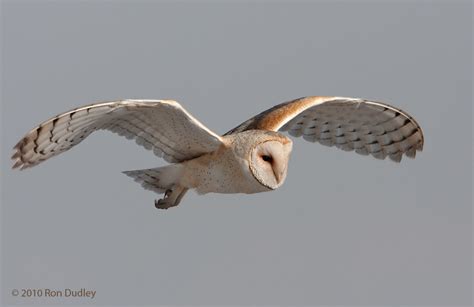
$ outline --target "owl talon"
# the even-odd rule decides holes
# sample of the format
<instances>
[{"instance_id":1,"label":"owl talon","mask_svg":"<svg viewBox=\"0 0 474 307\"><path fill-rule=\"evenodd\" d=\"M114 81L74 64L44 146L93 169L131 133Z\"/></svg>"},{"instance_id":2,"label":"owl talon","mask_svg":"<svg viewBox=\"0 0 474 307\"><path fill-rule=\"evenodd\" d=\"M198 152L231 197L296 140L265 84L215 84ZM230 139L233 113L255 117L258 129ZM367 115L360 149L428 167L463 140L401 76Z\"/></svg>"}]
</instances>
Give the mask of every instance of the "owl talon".
<instances>
[{"instance_id":1,"label":"owl talon","mask_svg":"<svg viewBox=\"0 0 474 307\"><path fill-rule=\"evenodd\" d=\"M173 191L174 190L168 189L165 192L164 197L161 199L155 200L155 207L158 209L167 209L173 206L172 202L170 202L169 198L171 195Z\"/></svg>"},{"instance_id":2,"label":"owl talon","mask_svg":"<svg viewBox=\"0 0 474 307\"><path fill-rule=\"evenodd\" d=\"M155 200L155 207L158 209L167 209L171 207L177 206L186 192L187 190L188 189L179 186L175 186L173 187L175 188L166 190L166 191L163 198Z\"/></svg>"},{"instance_id":3,"label":"owl talon","mask_svg":"<svg viewBox=\"0 0 474 307\"><path fill-rule=\"evenodd\" d=\"M166 201L163 199L159 199L155 200L155 207L158 209L168 209L170 207L168 202L164 202Z\"/></svg>"}]
</instances>

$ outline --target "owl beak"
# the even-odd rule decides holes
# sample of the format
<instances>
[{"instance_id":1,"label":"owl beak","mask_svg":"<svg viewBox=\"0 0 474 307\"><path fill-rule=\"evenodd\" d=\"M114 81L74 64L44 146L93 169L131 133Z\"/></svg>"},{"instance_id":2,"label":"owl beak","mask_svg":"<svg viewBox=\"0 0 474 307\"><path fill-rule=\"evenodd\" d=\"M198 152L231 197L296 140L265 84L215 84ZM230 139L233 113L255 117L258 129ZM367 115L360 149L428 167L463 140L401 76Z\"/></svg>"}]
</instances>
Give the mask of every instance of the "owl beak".
<instances>
[{"instance_id":1,"label":"owl beak","mask_svg":"<svg viewBox=\"0 0 474 307\"><path fill-rule=\"evenodd\" d=\"M273 168L274 175L278 184L281 184L284 179L285 169L281 169L278 168L274 169Z\"/></svg>"},{"instance_id":2,"label":"owl beak","mask_svg":"<svg viewBox=\"0 0 474 307\"><path fill-rule=\"evenodd\" d=\"M283 172L277 172L275 175L278 185L279 184L281 183L283 176Z\"/></svg>"}]
</instances>

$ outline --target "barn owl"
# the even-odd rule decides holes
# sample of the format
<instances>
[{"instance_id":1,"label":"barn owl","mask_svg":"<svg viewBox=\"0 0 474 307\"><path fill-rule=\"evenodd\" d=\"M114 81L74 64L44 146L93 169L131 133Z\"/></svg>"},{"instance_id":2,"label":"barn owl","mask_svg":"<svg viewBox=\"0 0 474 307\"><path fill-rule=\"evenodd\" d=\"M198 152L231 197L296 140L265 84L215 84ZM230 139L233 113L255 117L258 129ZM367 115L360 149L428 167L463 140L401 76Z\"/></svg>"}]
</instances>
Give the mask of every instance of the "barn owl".
<instances>
[{"instance_id":1,"label":"barn owl","mask_svg":"<svg viewBox=\"0 0 474 307\"><path fill-rule=\"evenodd\" d=\"M155 202L156 208L165 209L178 205L188 189L195 189L198 194L214 193L255 193L275 190L285 182L292 145L291 139L280 132L287 131L292 137L302 136L305 140L361 154L399 162L403 154L414 159L416 152L422 150L424 140L422 130L415 120L405 112L387 104L355 98L317 96L300 98L277 105L253 117L221 136L210 130L191 115L178 102L171 100L124 100L87 105L56 116L42 123L24 136L14 148L13 167L23 169L34 166L75 146L94 131L101 129L109 130L135 142L172 164L162 167L122 172L148 189L165 196Z\"/></svg>"}]
</instances>

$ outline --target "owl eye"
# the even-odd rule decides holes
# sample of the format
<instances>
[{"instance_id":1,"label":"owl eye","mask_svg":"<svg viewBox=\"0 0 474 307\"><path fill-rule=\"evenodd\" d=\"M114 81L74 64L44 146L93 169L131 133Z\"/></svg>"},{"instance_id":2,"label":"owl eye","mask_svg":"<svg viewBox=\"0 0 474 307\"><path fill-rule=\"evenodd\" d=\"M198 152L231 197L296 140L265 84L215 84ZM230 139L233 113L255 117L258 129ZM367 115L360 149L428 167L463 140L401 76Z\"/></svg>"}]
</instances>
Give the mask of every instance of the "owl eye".
<instances>
[{"instance_id":1,"label":"owl eye","mask_svg":"<svg viewBox=\"0 0 474 307\"><path fill-rule=\"evenodd\" d=\"M272 158L272 157L267 155L263 155L261 156L264 161L269 162L271 163L273 159Z\"/></svg>"}]
</instances>

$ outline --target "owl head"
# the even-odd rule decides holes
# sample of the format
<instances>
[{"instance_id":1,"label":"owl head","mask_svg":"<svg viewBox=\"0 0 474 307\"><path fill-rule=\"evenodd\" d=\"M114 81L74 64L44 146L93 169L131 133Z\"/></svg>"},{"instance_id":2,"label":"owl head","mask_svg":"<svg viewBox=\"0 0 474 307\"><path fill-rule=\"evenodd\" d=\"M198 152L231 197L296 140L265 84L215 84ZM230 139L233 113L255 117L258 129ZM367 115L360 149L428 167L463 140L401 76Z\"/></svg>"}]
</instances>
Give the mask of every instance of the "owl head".
<instances>
[{"instance_id":1,"label":"owl head","mask_svg":"<svg viewBox=\"0 0 474 307\"><path fill-rule=\"evenodd\" d=\"M251 130L240 134L245 134L247 141L247 146L246 154L251 174L262 186L270 190L274 190L283 184L286 177L289 159L292 148L292 141L287 137L279 133L271 131Z\"/></svg>"}]
</instances>

